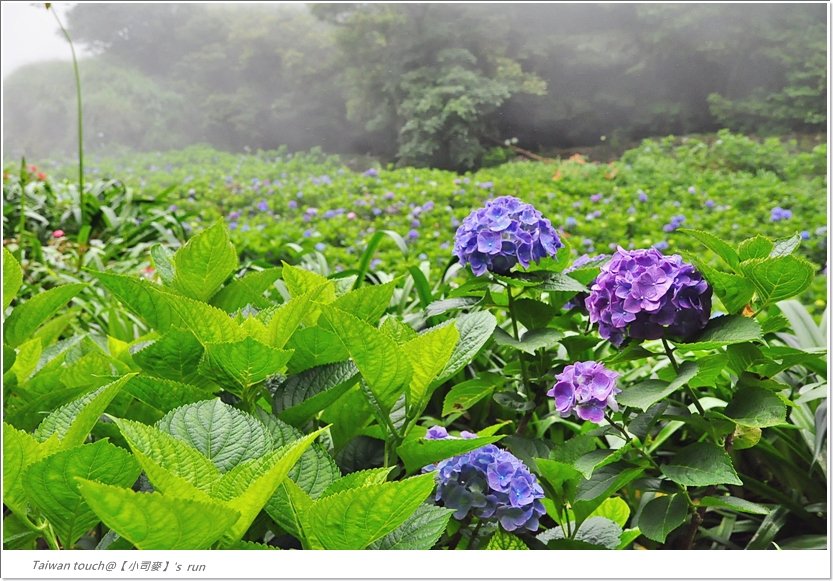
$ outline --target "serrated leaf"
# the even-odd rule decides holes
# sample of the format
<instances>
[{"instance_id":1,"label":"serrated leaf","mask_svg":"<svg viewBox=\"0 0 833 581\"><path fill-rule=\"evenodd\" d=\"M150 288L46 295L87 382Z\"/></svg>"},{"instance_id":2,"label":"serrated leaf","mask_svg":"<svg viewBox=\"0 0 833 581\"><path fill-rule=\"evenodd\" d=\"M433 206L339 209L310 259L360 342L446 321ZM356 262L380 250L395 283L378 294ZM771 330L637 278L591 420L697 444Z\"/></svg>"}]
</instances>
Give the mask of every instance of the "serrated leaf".
<instances>
[{"instance_id":1,"label":"serrated leaf","mask_svg":"<svg viewBox=\"0 0 833 581\"><path fill-rule=\"evenodd\" d=\"M295 351L289 363L289 373L295 373L322 365L343 361L349 357L349 353L336 334L319 327L299 329L292 337L286 348Z\"/></svg>"},{"instance_id":2,"label":"serrated leaf","mask_svg":"<svg viewBox=\"0 0 833 581\"><path fill-rule=\"evenodd\" d=\"M73 308L60 315L54 317L39 327L32 337L39 338L44 346L50 345L56 342L70 324L77 316L80 309Z\"/></svg>"},{"instance_id":3,"label":"serrated leaf","mask_svg":"<svg viewBox=\"0 0 833 581\"><path fill-rule=\"evenodd\" d=\"M528 550L527 545L518 537L499 528L490 539L485 549L488 550Z\"/></svg>"},{"instance_id":4,"label":"serrated leaf","mask_svg":"<svg viewBox=\"0 0 833 581\"><path fill-rule=\"evenodd\" d=\"M709 283L729 314L735 314L741 311L751 300L755 292L755 288L752 282L740 275L719 271L699 261L697 261L697 268L704 276Z\"/></svg>"},{"instance_id":5,"label":"serrated leaf","mask_svg":"<svg viewBox=\"0 0 833 581\"><path fill-rule=\"evenodd\" d=\"M617 549L623 531L620 526L606 518L594 516L583 522L575 533L572 539L565 538L564 531L560 526L546 531L536 536L537 540L547 544L548 548L555 549Z\"/></svg>"},{"instance_id":6,"label":"serrated leaf","mask_svg":"<svg viewBox=\"0 0 833 581\"><path fill-rule=\"evenodd\" d=\"M65 449L80 445L84 442L95 424L113 399L129 380L137 374L128 374L113 382L103 386L88 394L57 409L44 419L35 432L35 438L42 442L54 434L60 441L60 448Z\"/></svg>"},{"instance_id":7,"label":"serrated leaf","mask_svg":"<svg viewBox=\"0 0 833 581\"><path fill-rule=\"evenodd\" d=\"M373 411L364 392L359 385L354 385L341 397L331 404L321 412L321 419L326 422L332 424L331 433L334 449L339 452L348 442L355 442L354 437L368 424L372 417ZM369 465L365 463L352 470L360 469ZM340 467L345 465L339 461Z\"/></svg>"},{"instance_id":8,"label":"serrated leaf","mask_svg":"<svg viewBox=\"0 0 833 581\"><path fill-rule=\"evenodd\" d=\"M346 361L312 368L291 376L276 388L272 398L274 410L282 420L294 425L300 425L331 404L353 386L359 378L358 370L352 362Z\"/></svg>"},{"instance_id":9,"label":"serrated leaf","mask_svg":"<svg viewBox=\"0 0 833 581\"><path fill-rule=\"evenodd\" d=\"M154 427L130 420L122 419L114 419L121 432L154 488L167 494L208 500L208 493L220 477L220 472L209 459L187 443Z\"/></svg>"},{"instance_id":10,"label":"serrated leaf","mask_svg":"<svg viewBox=\"0 0 833 581\"><path fill-rule=\"evenodd\" d=\"M573 510L576 518L576 522L580 523L608 498L613 494L641 475L645 470L640 467L635 467L624 462L617 462L603 467L595 471L589 480L583 480L578 483Z\"/></svg>"},{"instance_id":11,"label":"serrated leaf","mask_svg":"<svg viewBox=\"0 0 833 581\"><path fill-rule=\"evenodd\" d=\"M462 454L501 440L504 436L489 436L485 437L453 439L431 440L420 438L406 442L397 448L397 453L403 461L408 472L413 472L441 460Z\"/></svg>"},{"instance_id":12,"label":"serrated leaf","mask_svg":"<svg viewBox=\"0 0 833 581\"><path fill-rule=\"evenodd\" d=\"M60 310L87 285L78 283L59 286L36 294L24 302L16 306L4 323L4 342L12 347L17 347L31 338L37 329Z\"/></svg>"},{"instance_id":13,"label":"serrated leaf","mask_svg":"<svg viewBox=\"0 0 833 581\"><path fill-rule=\"evenodd\" d=\"M446 528L449 520L454 511L449 509L422 503L416 510L403 524L380 539L370 544L367 549L378 550L430 550L436 543Z\"/></svg>"},{"instance_id":14,"label":"serrated leaf","mask_svg":"<svg viewBox=\"0 0 833 581\"><path fill-rule=\"evenodd\" d=\"M314 289L325 286L324 290L319 300L324 304L328 304L335 300L336 296L335 291L335 287L332 281L318 274L283 262L282 265L282 278L288 289L292 297L297 297Z\"/></svg>"},{"instance_id":15,"label":"serrated leaf","mask_svg":"<svg viewBox=\"0 0 833 581\"><path fill-rule=\"evenodd\" d=\"M774 248L772 241L763 236L758 235L741 242L738 247L738 255L741 262L751 259L768 257Z\"/></svg>"},{"instance_id":16,"label":"serrated leaf","mask_svg":"<svg viewBox=\"0 0 833 581\"><path fill-rule=\"evenodd\" d=\"M604 449L591 451L577 458L573 464L574 468L581 472L585 479L589 479L596 468L599 468L618 460L632 447L627 443L616 450Z\"/></svg>"},{"instance_id":17,"label":"serrated leaf","mask_svg":"<svg viewBox=\"0 0 833 581\"><path fill-rule=\"evenodd\" d=\"M602 517L612 521L621 527L624 528L630 515L630 509L627 503L621 497L611 497L606 500L591 513L588 518L596 516Z\"/></svg>"},{"instance_id":18,"label":"serrated leaf","mask_svg":"<svg viewBox=\"0 0 833 581\"><path fill-rule=\"evenodd\" d=\"M745 261L740 266L743 272L755 285L758 295L763 304L769 304L787 299L799 294L808 288L815 275L815 269L809 262L794 255L773 258L757 259Z\"/></svg>"},{"instance_id":19,"label":"serrated leaf","mask_svg":"<svg viewBox=\"0 0 833 581\"><path fill-rule=\"evenodd\" d=\"M23 482L23 476L28 466L39 459L41 454L40 443L31 435L15 428L3 421L3 503L16 513L22 516L27 515L28 501Z\"/></svg>"},{"instance_id":20,"label":"serrated leaf","mask_svg":"<svg viewBox=\"0 0 833 581\"><path fill-rule=\"evenodd\" d=\"M342 344L346 348L370 390L378 401L383 413L388 413L411 379L412 371L407 357L393 340L368 324L349 314L332 307L327 307L322 311L322 315L332 327Z\"/></svg>"},{"instance_id":21,"label":"serrated leaf","mask_svg":"<svg viewBox=\"0 0 833 581\"><path fill-rule=\"evenodd\" d=\"M331 305L372 324L379 320L390 304L396 284L396 280L384 284L364 286L349 292L337 298Z\"/></svg>"},{"instance_id":22,"label":"serrated leaf","mask_svg":"<svg viewBox=\"0 0 833 581\"><path fill-rule=\"evenodd\" d=\"M344 476L337 480L327 487L321 495L321 497L328 496L347 490L386 482L389 475L394 467L376 468L357 471Z\"/></svg>"},{"instance_id":23,"label":"serrated leaf","mask_svg":"<svg viewBox=\"0 0 833 581\"><path fill-rule=\"evenodd\" d=\"M436 381L437 385L450 378L473 360L492 335L497 324L495 317L485 310L462 315L454 319L453 323L457 328L460 338L448 362Z\"/></svg>"},{"instance_id":24,"label":"serrated leaf","mask_svg":"<svg viewBox=\"0 0 833 581\"><path fill-rule=\"evenodd\" d=\"M270 318L266 327L266 342L271 346L278 349L283 348L298 329L302 321L309 316L311 311L318 310L314 305L314 301L323 294L324 290L331 287L331 285L321 285L293 298L279 307Z\"/></svg>"},{"instance_id":25,"label":"serrated leaf","mask_svg":"<svg viewBox=\"0 0 833 581\"><path fill-rule=\"evenodd\" d=\"M431 317L439 315L451 310L470 307L475 305L481 301L481 298L473 297L462 297L460 298L453 298L434 301L427 305L425 309L425 313L426 317Z\"/></svg>"},{"instance_id":26,"label":"serrated leaf","mask_svg":"<svg viewBox=\"0 0 833 581\"><path fill-rule=\"evenodd\" d=\"M722 496L718 497L712 496L707 496L700 499L699 504L707 507L724 509L739 512L760 515L768 515L771 511L769 507L740 498L731 496Z\"/></svg>"},{"instance_id":27,"label":"serrated leaf","mask_svg":"<svg viewBox=\"0 0 833 581\"><path fill-rule=\"evenodd\" d=\"M20 265L9 250L3 246L3 262L2 266L3 274L3 285L2 289L3 301L3 310L9 307L15 297L22 284L23 274Z\"/></svg>"},{"instance_id":28,"label":"serrated leaf","mask_svg":"<svg viewBox=\"0 0 833 581\"><path fill-rule=\"evenodd\" d=\"M772 258L789 255L793 253L800 245L801 241L801 237L798 233L791 237L777 240L774 243L772 250L768 256Z\"/></svg>"},{"instance_id":29,"label":"serrated leaf","mask_svg":"<svg viewBox=\"0 0 833 581\"><path fill-rule=\"evenodd\" d=\"M323 428L305 437L266 455L237 465L223 476L212 488L212 495L225 501L227 505L239 513L240 517L224 534L225 543L231 543L240 539L273 495L293 466L312 443L327 428Z\"/></svg>"},{"instance_id":30,"label":"serrated leaf","mask_svg":"<svg viewBox=\"0 0 833 581\"><path fill-rule=\"evenodd\" d=\"M675 455L670 463L661 466L662 472L670 479L685 486L707 486L717 484L730 484L743 485L742 481L738 477L728 455L723 449L709 443L702 442L691 445L681 450ZM640 529L645 530L640 523Z\"/></svg>"},{"instance_id":31,"label":"serrated leaf","mask_svg":"<svg viewBox=\"0 0 833 581\"><path fill-rule=\"evenodd\" d=\"M392 316L387 316L380 327L380 329L383 333L390 337L399 345L401 345L417 337L418 336L415 330L407 324Z\"/></svg>"},{"instance_id":32,"label":"serrated leaf","mask_svg":"<svg viewBox=\"0 0 833 581\"><path fill-rule=\"evenodd\" d=\"M502 377L496 374L480 374L479 376L470 380L454 385L448 392L444 400L442 412L443 416L464 411L468 409L484 398L491 396L497 386L504 381Z\"/></svg>"},{"instance_id":33,"label":"serrated leaf","mask_svg":"<svg viewBox=\"0 0 833 581\"><path fill-rule=\"evenodd\" d=\"M408 416L412 418L416 417L424 410L433 391L430 387L433 381L446 365L459 339L459 334L456 327L452 325L446 325L429 330L401 346L410 365L412 372L409 386L405 393L408 410Z\"/></svg>"},{"instance_id":34,"label":"serrated leaf","mask_svg":"<svg viewBox=\"0 0 833 581\"><path fill-rule=\"evenodd\" d=\"M42 351L42 343L40 338L34 338L21 344L18 348L12 365L9 372L15 376L19 385L23 385L28 379L38 365Z\"/></svg>"},{"instance_id":35,"label":"serrated leaf","mask_svg":"<svg viewBox=\"0 0 833 581\"><path fill-rule=\"evenodd\" d=\"M166 331L172 326L182 326L182 321L178 313L174 311L168 301L167 297L171 296L158 286L144 280L121 275L102 272L90 272L93 276L132 312L138 316L151 327L162 332Z\"/></svg>"},{"instance_id":36,"label":"serrated leaf","mask_svg":"<svg viewBox=\"0 0 833 581\"><path fill-rule=\"evenodd\" d=\"M208 301L236 269L238 265L237 254L230 240L226 225L219 221L194 236L174 253L173 262L175 272L172 286L186 296L199 301Z\"/></svg>"},{"instance_id":37,"label":"serrated leaf","mask_svg":"<svg viewBox=\"0 0 833 581\"><path fill-rule=\"evenodd\" d=\"M309 546L309 542L304 534L301 522L301 516L313 502L312 498L290 479L284 479L272 497L267 503L264 508L268 515L283 529L300 540L304 548L321 548Z\"/></svg>"},{"instance_id":38,"label":"serrated leaf","mask_svg":"<svg viewBox=\"0 0 833 581\"><path fill-rule=\"evenodd\" d=\"M272 437L264 424L252 416L228 405L217 399L213 399L184 406L171 411L157 423L156 427L191 446L209 460L222 472L226 472L244 461L261 457L273 448Z\"/></svg>"},{"instance_id":39,"label":"serrated leaf","mask_svg":"<svg viewBox=\"0 0 833 581\"><path fill-rule=\"evenodd\" d=\"M155 244L151 246L150 253L153 264L164 285L171 285L174 280L174 275L173 256L167 248L160 244Z\"/></svg>"},{"instance_id":40,"label":"serrated leaf","mask_svg":"<svg viewBox=\"0 0 833 581\"><path fill-rule=\"evenodd\" d=\"M171 308L180 318L182 323L177 326L187 327L202 344L213 343L228 343L242 340L247 337L245 331L225 312L208 304L184 297L167 294L166 299Z\"/></svg>"},{"instance_id":41,"label":"serrated leaf","mask_svg":"<svg viewBox=\"0 0 833 581\"><path fill-rule=\"evenodd\" d=\"M563 462L542 458L536 458L535 463L538 469L538 473L555 495L555 499L561 503L570 501L574 498L577 484L583 479L582 474L571 465Z\"/></svg>"},{"instance_id":42,"label":"serrated leaf","mask_svg":"<svg viewBox=\"0 0 833 581\"><path fill-rule=\"evenodd\" d=\"M690 229L679 229L678 231L686 234L696 239L720 257L728 265L733 268L737 267L740 261L737 251L732 246L708 232Z\"/></svg>"},{"instance_id":43,"label":"serrated leaf","mask_svg":"<svg viewBox=\"0 0 833 581\"><path fill-rule=\"evenodd\" d=\"M760 324L754 319L737 315L715 317L710 320L705 328L698 336L688 343L676 342L677 347L694 350L706 350L728 345L753 341L761 341L762 335Z\"/></svg>"},{"instance_id":44,"label":"serrated leaf","mask_svg":"<svg viewBox=\"0 0 833 581\"><path fill-rule=\"evenodd\" d=\"M164 414L181 406L213 398L211 391L205 390L192 385L166 379L139 374L127 383L124 390L143 403L156 409Z\"/></svg>"},{"instance_id":45,"label":"serrated leaf","mask_svg":"<svg viewBox=\"0 0 833 581\"><path fill-rule=\"evenodd\" d=\"M100 520L85 503L79 491L75 477L123 487L131 487L139 476L140 467L130 454L103 439L92 444L84 445L55 453L31 465L25 474L25 487L31 504L39 509L47 518L57 534L64 548L71 548L79 538Z\"/></svg>"},{"instance_id":46,"label":"serrated leaf","mask_svg":"<svg viewBox=\"0 0 833 581\"><path fill-rule=\"evenodd\" d=\"M544 349L552 347L563 337L563 333L557 330L547 328L530 330L524 333L520 340L517 340L501 328L496 328L494 334L495 343L499 345L509 347L532 355L539 349Z\"/></svg>"},{"instance_id":47,"label":"serrated leaf","mask_svg":"<svg viewBox=\"0 0 833 581\"><path fill-rule=\"evenodd\" d=\"M129 541L137 548L145 550L196 550L209 548L239 517L239 513L234 509L216 502L206 502L177 497L171 497L158 493L138 493L128 489L116 487L87 480L79 479L79 490L89 506L107 526Z\"/></svg>"},{"instance_id":48,"label":"serrated leaf","mask_svg":"<svg viewBox=\"0 0 833 581\"><path fill-rule=\"evenodd\" d=\"M424 501L434 488L434 476L430 473L395 482L388 482L345 491L321 498L312 504L302 516L304 529L325 549L364 549L372 542L383 537L404 523Z\"/></svg>"},{"instance_id":49,"label":"serrated leaf","mask_svg":"<svg viewBox=\"0 0 833 581\"><path fill-rule=\"evenodd\" d=\"M212 297L211 304L227 312L232 313L248 305L252 305L259 308L265 308L269 303L263 296L264 292L272 287L281 274L281 268L269 268L263 270L251 271L227 284Z\"/></svg>"},{"instance_id":50,"label":"serrated leaf","mask_svg":"<svg viewBox=\"0 0 833 581\"><path fill-rule=\"evenodd\" d=\"M786 419L786 405L777 395L766 389L750 386L744 386L737 391L723 412L728 417L738 424L750 428L760 428L772 426L784 423Z\"/></svg>"},{"instance_id":51,"label":"serrated leaf","mask_svg":"<svg viewBox=\"0 0 833 581\"><path fill-rule=\"evenodd\" d=\"M294 352L276 349L249 337L242 340L231 343L204 343L205 352L200 365L201 373L217 379L218 383L232 382L245 389L285 370L287 363Z\"/></svg>"},{"instance_id":52,"label":"serrated leaf","mask_svg":"<svg viewBox=\"0 0 833 581\"><path fill-rule=\"evenodd\" d=\"M675 494L655 498L646 504L639 516L639 529L643 535L652 540L663 543L669 534L685 522L688 510L688 504L682 494Z\"/></svg>"},{"instance_id":53,"label":"serrated leaf","mask_svg":"<svg viewBox=\"0 0 833 581\"><path fill-rule=\"evenodd\" d=\"M669 383L658 380L645 380L623 390L616 398L618 404L630 407L635 407L645 411L653 404L673 393L682 387L698 373L697 363L688 360L681 365L677 377Z\"/></svg>"},{"instance_id":54,"label":"serrated leaf","mask_svg":"<svg viewBox=\"0 0 833 581\"><path fill-rule=\"evenodd\" d=\"M197 368L204 352L202 344L188 331L176 329L171 329L154 342L133 354L133 360L144 371L151 375L186 383L194 381L197 376Z\"/></svg>"}]
</instances>

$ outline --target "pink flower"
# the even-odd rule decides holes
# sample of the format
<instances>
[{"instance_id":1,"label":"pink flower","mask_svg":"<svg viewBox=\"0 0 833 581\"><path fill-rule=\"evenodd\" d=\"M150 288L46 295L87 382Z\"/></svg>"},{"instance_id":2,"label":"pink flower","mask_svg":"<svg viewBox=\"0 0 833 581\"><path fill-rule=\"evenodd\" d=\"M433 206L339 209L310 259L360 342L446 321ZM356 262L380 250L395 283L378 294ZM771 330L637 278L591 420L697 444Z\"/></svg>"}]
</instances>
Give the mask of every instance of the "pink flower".
<instances>
[{"instance_id":1,"label":"pink flower","mask_svg":"<svg viewBox=\"0 0 833 581\"><path fill-rule=\"evenodd\" d=\"M64 237L65 235L64 231L60 229L56 229L58 230L53 231L52 236L53 238L58 239Z\"/></svg>"},{"instance_id":2,"label":"pink flower","mask_svg":"<svg viewBox=\"0 0 833 581\"><path fill-rule=\"evenodd\" d=\"M353 220L356 218L356 214L354 212L350 212L346 215L349 220Z\"/></svg>"}]
</instances>

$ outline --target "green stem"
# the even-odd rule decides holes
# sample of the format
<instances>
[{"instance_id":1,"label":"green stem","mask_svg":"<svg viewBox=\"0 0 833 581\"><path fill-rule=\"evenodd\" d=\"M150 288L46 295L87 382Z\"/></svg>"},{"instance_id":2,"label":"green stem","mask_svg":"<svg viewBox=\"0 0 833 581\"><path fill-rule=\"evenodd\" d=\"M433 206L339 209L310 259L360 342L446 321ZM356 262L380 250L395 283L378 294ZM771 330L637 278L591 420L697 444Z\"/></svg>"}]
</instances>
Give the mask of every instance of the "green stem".
<instances>
[{"instance_id":1,"label":"green stem","mask_svg":"<svg viewBox=\"0 0 833 581\"><path fill-rule=\"evenodd\" d=\"M515 312L515 304L511 286L506 285L508 300L508 306L513 332L514 339L519 342L520 336L517 319ZM527 365L523 353L519 353L522 382L527 395L535 402L535 393L530 380ZM518 425L516 433L523 433L535 410L535 406L525 413Z\"/></svg>"},{"instance_id":2,"label":"green stem","mask_svg":"<svg viewBox=\"0 0 833 581\"><path fill-rule=\"evenodd\" d=\"M61 548L54 531L51 526L47 521L43 521L38 528L42 533L45 540L47 544L51 550L60 550Z\"/></svg>"},{"instance_id":3,"label":"green stem","mask_svg":"<svg viewBox=\"0 0 833 581\"><path fill-rule=\"evenodd\" d=\"M673 353L673 350L665 338L661 339L665 352L668 357L673 369L678 375L680 368ZM696 394L690 386L686 385L685 387L686 391L692 400L695 407L700 415L705 415L705 411L700 402Z\"/></svg>"}]
</instances>

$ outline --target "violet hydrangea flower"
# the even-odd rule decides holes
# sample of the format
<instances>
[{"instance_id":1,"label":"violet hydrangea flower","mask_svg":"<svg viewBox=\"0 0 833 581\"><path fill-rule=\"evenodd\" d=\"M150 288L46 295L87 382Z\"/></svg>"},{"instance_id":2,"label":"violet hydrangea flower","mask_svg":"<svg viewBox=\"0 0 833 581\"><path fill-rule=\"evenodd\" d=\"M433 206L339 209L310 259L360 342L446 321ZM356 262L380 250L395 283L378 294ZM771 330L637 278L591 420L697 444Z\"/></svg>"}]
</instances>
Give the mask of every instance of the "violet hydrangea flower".
<instances>
[{"instance_id":1,"label":"violet hydrangea flower","mask_svg":"<svg viewBox=\"0 0 833 581\"><path fill-rule=\"evenodd\" d=\"M606 407L617 412L618 408L614 396L622 391L615 386L619 374L607 369L603 364L592 361L586 361L566 366L562 372L556 376L556 383L546 394L554 398L556 411L560 413L562 417L567 417L574 413L578 418L596 423L602 423Z\"/></svg>"},{"instance_id":2,"label":"violet hydrangea flower","mask_svg":"<svg viewBox=\"0 0 833 581\"><path fill-rule=\"evenodd\" d=\"M444 460L424 468L424 472L436 471L437 492L434 498L448 508L455 510L454 517L460 520L471 514L481 519L496 521L507 531L522 529L533 531L538 530L539 518L546 512L541 500L545 495L536 478L518 458L509 452L490 444L473 451ZM435 426L428 430L426 439L447 439L452 438L443 427ZM461 437L465 439L477 437L472 432L461 432Z\"/></svg>"},{"instance_id":3,"label":"violet hydrangea flower","mask_svg":"<svg viewBox=\"0 0 833 581\"><path fill-rule=\"evenodd\" d=\"M644 339L657 339L669 336L687 338L705 327L710 317L712 289L697 270L691 264L685 263L679 255L664 256L657 248L628 250L618 247L611 260L603 266L585 302L592 323L598 323L600 335L619 347L627 336Z\"/></svg>"},{"instance_id":4,"label":"violet hydrangea flower","mask_svg":"<svg viewBox=\"0 0 833 581\"><path fill-rule=\"evenodd\" d=\"M454 252L462 264L469 263L475 276L481 276L487 271L499 274L507 274L513 266L519 263L525 268L547 256L554 256L563 245L551 222L532 206L513 196L502 196L486 203L485 207L474 211L466 217L456 232Z\"/></svg>"}]
</instances>

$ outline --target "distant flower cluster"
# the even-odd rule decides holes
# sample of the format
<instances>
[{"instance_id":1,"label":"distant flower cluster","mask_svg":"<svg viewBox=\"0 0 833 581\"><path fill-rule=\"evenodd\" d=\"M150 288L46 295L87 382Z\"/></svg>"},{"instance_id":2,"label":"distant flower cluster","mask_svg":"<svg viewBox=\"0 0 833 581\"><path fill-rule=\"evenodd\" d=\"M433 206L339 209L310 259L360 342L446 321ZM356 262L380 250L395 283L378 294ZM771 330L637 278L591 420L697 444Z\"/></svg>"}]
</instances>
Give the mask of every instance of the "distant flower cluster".
<instances>
[{"instance_id":1,"label":"distant flower cluster","mask_svg":"<svg viewBox=\"0 0 833 581\"><path fill-rule=\"evenodd\" d=\"M645 339L656 339L668 336L685 338L702 329L708 321L710 315L712 290L699 272L677 255L665 256L655 248L629 251L619 247L609 262L603 266L585 302L592 323L598 323L600 335L619 347L627 336Z\"/></svg>"},{"instance_id":2,"label":"distant flower cluster","mask_svg":"<svg viewBox=\"0 0 833 581\"><path fill-rule=\"evenodd\" d=\"M776 222L784 220L788 220L792 218L792 211L788 209L784 209L780 207L776 207L771 210L771 221Z\"/></svg>"},{"instance_id":3,"label":"distant flower cluster","mask_svg":"<svg viewBox=\"0 0 833 581\"><path fill-rule=\"evenodd\" d=\"M502 196L488 202L483 208L476 210L467 216L456 231L454 252L462 264L470 264L473 273L479 277L488 271L499 274L506 274L518 263L525 267L548 256L554 256L563 245L551 222L532 206L513 196Z\"/></svg>"},{"instance_id":4,"label":"distant flower cluster","mask_svg":"<svg viewBox=\"0 0 833 581\"><path fill-rule=\"evenodd\" d=\"M684 223L686 219L684 215L676 215L671 218L671 221L663 226L663 232L672 232L676 230Z\"/></svg>"},{"instance_id":5,"label":"distant flower cluster","mask_svg":"<svg viewBox=\"0 0 833 581\"><path fill-rule=\"evenodd\" d=\"M556 382L546 395L554 398L556 411L563 417L567 417L574 413L578 418L596 423L603 423L606 407L614 411L618 409L614 396L622 391L615 386L619 374L607 369L603 364L592 361L586 361L566 366L562 372L556 376Z\"/></svg>"},{"instance_id":6,"label":"distant flower cluster","mask_svg":"<svg viewBox=\"0 0 833 581\"><path fill-rule=\"evenodd\" d=\"M507 531L525 530L536 531L539 525L539 518L546 512L540 499L545 495L536 478L518 458L509 452L490 444L470 452L441 461L435 465L425 466L424 472L436 471L437 492L434 499L454 511L454 518L461 520L470 514L482 519L496 521ZM428 431L426 439L435 440L452 438L444 428L435 426ZM461 432L462 438L473 438L477 436L470 432Z\"/></svg>"}]
</instances>

